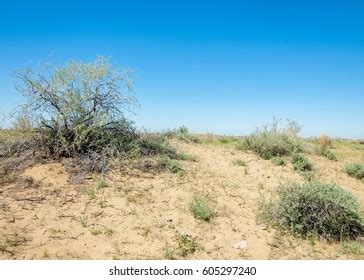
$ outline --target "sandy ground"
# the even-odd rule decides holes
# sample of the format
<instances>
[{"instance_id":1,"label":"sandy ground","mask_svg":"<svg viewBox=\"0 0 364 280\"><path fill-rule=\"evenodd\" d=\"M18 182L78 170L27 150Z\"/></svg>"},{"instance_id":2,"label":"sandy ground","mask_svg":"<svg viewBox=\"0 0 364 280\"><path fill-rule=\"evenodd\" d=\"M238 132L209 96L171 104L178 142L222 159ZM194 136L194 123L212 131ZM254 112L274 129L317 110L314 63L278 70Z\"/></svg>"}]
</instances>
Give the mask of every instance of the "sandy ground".
<instances>
[{"instance_id":1,"label":"sandy ground","mask_svg":"<svg viewBox=\"0 0 364 280\"><path fill-rule=\"evenodd\" d=\"M174 142L178 149L197 156L198 162L182 161L184 171L178 174L166 173L153 174L132 169L110 175L108 187L101 189L95 188L95 178L90 178L81 185L69 184L68 177L61 164L55 163L37 166L27 170L23 175L24 180L14 185L2 186L0 190L0 259L163 259L167 256L176 258L199 259L341 259L364 258L363 255L354 255L343 248L341 244L315 239L299 239L287 233L279 232L257 221L259 203L263 196L268 197L274 195L277 186L286 180L304 180L291 166L275 166L269 161L262 160L253 153L243 152L225 146L192 144L181 142ZM362 206L364 204L364 182L347 176L342 170L344 163L349 159L333 162L317 155L308 155L314 163L316 178L328 182L334 182L355 194ZM189 201L196 194L207 196L216 213L210 222L195 219L188 210ZM178 237L183 233L195 238L197 251L184 257L174 253L178 246ZM247 168L232 164L235 159L244 159L247 163ZM236 248L236 244L244 240L242 248Z\"/></svg>"}]
</instances>

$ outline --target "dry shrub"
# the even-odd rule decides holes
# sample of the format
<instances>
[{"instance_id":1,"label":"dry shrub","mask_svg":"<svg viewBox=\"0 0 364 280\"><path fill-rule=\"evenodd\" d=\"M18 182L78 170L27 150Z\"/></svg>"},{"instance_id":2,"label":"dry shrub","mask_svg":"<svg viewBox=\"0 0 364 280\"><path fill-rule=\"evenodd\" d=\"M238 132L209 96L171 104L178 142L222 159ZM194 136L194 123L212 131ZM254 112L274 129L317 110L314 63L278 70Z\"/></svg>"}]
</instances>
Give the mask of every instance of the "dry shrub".
<instances>
[{"instance_id":1,"label":"dry shrub","mask_svg":"<svg viewBox=\"0 0 364 280\"><path fill-rule=\"evenodd\" d=\"M321 135L317 140L316 153L329 159L330 160L337 160L337 158L336 154L331 151L331 149L333 146L333 144L331 138L325 135Z\"/></svg>"},{"instance_id":2,"label":"dry shrub","mask_svg":"<svg viewBox=\"0 0 364 280\"><path fill-rule=\"evenodd\" d=\"M8 136L5 141L0 141L0 184L6 184L14 182L18 179L18 175L26 169L39 163L44 162L44 158L45 156L41 148L38 146L37 137L29 137L29 135L26 137L21 134L17 134L17 136L13 138ZM20 137L24 136L24 138Z\"/></svg>"},{"instance_id":3,"label":"dry shrub","mask_svg":"<svg viewBox=\"0 0 364 280\"><path fill-rule=\"evenodd\" d=\"M121 163L128 153L135 148L135 143L139 137L132 122L125 118L125 113L131 108L135 101L132 88L133 84L129 71L119 71L112 66L107 59L100 57L91 63L71 62L65 65L58 65L54 67L46 66L42 69L27 68L23 71L18 71L15 75L19 82L17 86L18 91L25 97L26 102L21 109L21 116L27 116L18 120L18 124L22 127L27 126L27 120L31 119L39 137L32 139L33 145L37 145L45 154L48 159L65 161L67 166L76 173L105 172L112 164Z\"/></svg>"},{"instance_id":4,"label":"dry shrub","mask_svg":"<svg viewBox=\"0 0 364 280\"><path fill-rule=\"evenodd\" d=\"M332 140L329 136L325 135L321 135L318 139L317 142L320 147L324 149L328 149L332 148L333 144L332 145Z\"/></svg>"},{"instance_id":5,"label":"dry shrub","mask_svg":"<svg viewBox=\"0 0 364 280\"><path fill-rule=\"evenodd\" d=\"M298 138L298 134L300 130L300 126L296 122L292 121L287 121L287 125L282 125L282 122L279 120L273 120L273 123L269 124L257 129L255 133L245 139L243 144L241 145L241 149L246 149L251 150L255 152L260 155L264 159L271 159L274 157L279 157L283 156L290 155L295 152L298 152L302 150L302 146Z\"/></svg>"}]
</instances>

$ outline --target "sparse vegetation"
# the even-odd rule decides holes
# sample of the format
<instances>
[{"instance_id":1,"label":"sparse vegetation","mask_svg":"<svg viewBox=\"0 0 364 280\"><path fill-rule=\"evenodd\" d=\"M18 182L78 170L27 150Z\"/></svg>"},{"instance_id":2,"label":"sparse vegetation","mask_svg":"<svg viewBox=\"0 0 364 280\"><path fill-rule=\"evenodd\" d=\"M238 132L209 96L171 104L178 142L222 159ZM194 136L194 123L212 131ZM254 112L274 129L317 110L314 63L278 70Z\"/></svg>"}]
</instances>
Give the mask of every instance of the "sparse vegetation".
<instances>
[{"instance_id":1,"label":"sparse vegetation","mask_svg":"<svg viewBox=\"0 0 364 280\"><path fill-rule=\"evenodd\" d=\"M178 156L177 155L176 150L173 148L165 137L158 135L143 135L139 141L140 151L141 154L145 156L152 156L161 155L174 159Z\"/></svg>"},{"instance_id":2,"label":"sparse vegetation","mask_svg":"<svg viewBox=\"0 0 364 280\"><path fill-rule=\"evenodd\" d=\"M98 179L96 183L96 189L99 190L105 188L109 186L107 182L104 178L103 179L102 177Z\"/></svg>"},{"instance_id":3,"label":"sparse vegetation","mask_svg":"<svg viewBox=\"0 0 364 280\"><path fill-rule=\"evenodd\" d=\"M281 157L279 156L275 156L277 157L273 157L271 160L271 161L274 165L281 166L285 165L286 164L285 160Z\"/></svg>"},{"instance_id":4,"label":"sparse vegetation","mask_svg":"<svg viewBox=\"0 0 364 280\"><path fill-rule=\"evenodd\" d=\"M85 214L81 215L80 214L79 220L82 226L82 227L86 228L88 226L89 220L88 215L83 215Z\"/></svg>"},{"instance_id":5,"label":"sparse vegetation","mask_svg":"<svg viewBox=\"0 0 364 280\"><path fill-rule=\"evenodd\" d=\"M195 218L200 219L206 221L210 221L214 213L208 202L206 198L202 197L195 196L191 201L189 205L189 208L191 212Z\"/></svg>"},{"instance_id":6,"label":"sparse vegetation","mask_svg":"<svg viewBox=\"0 0 364 280\"><path fill-rule=\"evenodd\" d=\"M242 159L236 159L238 160L234 160L233 163L234 165L239 166L246 167L247 165L246 161Z\"/></svg>"},{"instance_id":7,"label":"sparse vegetation","mask_svg":"<svg viewBox=\"0 0 364 280\"><path fill-rule=\"evenodd\" d=\"M177 236L178 248L177 246L176 252L179 256L184 257L194 253L197 249L197 247L196 238L192 238L192 237L186 234L182 234L178 233Z\"/></svg>"},{"instance_id":8,"label":"sparse vegetation","mask_svg":"<svg viewBox=\"0 0 364 280\"><path fill-rule=\"evenodd\" d=\"M197 157L193 155L187 153L181 152L179 153L177 153L177 159L181 160L190 161L196 162L197 161Z\"/></svg>"},{"instance_id":9,"label":"sparse vegetation","mask_svg":"<svg viewBox=\"0 0 364 280\"><path fill-rule=\"evenodd\" d=\"M96 192L94 188L91 188L87 190L86 193L88 196L90 200L96 199Z\"/></svg>"},{"instance_id":10,"label":"sparse vegetation","mask_svg":"<svg viewBox=\"0 0 364 280\"><path fill-rule=\"evenodd\" d=\"M164 135L169 138L175 138L182 141L197 143L201 143L201 140L197 136L190 134L189 130L186 126L182 126L172 131L167 131Z\"/></svg>"},{"instance_id":11,"label":"sparse vegetation","mask_svg":"<svg viewBox=\"0 0 364 280\"><path fill-rule=\"evenodd\" d=\"M345 168L346 173L350 176L359 179L363 179L364 177L364 163L351 163L346 165Z\"/></svg>"},{"instance_id":12,"label":"sparse vegetation","mask_svg":"<svg viewBox=\"0 0 364 280\"><path fill-rule=\"evenodd\" d=\"M325 157L329 159L330 160L336 161L337 160L337 156L336 155L331 149L333 146L331 138L325 135L323 135L319 137L317 141L316 152L317 154Z\"/></svg>"},{"instance_id":13,"label":"sparse vegetation","mask_svg":"<svg viewBox=\"0 0 364 280\"><path fill-rule=\"evenodd\" d=\"M323 151L322 148L319 152L319 154L329 159L329 160L336 161L337 159L337 157L335 153L328 149L324 149Z\"/></svg>"},{"instance_id":14,"label":"sparse vegetation","mask_svg":"<svg viewBox=\"0 0 364 280\"><path fill-rule=\"evenodd\" d=\"M90 232L91 234L96 236L101 234L103 232L101 230L97 228L94 228L90 230Z\"/></svg>"},{"instance_id":15,"label":"sparse vegetation","mask_svg":"<svg viewBox=\"0 0 364 280\"><path fill-rule=\"evenodd\" d=\"M164 258L168 260L173 260L175 259L174 254L175 252L173 248L167 247L165 251L165 253Z\"/></svg>"},{"instance_id":16,"label":"sparse vegetation","mask_svg":"<svg viewBox=\"0 0 364 280\"><path fill-rule=\"evenodd\" d=\"M363 220L359 211L359 204L353 195L334 185L317 182L307 182L302 184L290 182L280 186L278 190L278 198L276 201L262 202L262 208L263 212L262 216L266 221L271 222L280 228L288 229L295 233L306 236L312 233L330 240L341 240L354 239L364 234L364 227Z\"/></svg>"},{"instance_id":17,"label":"sparse vegetation","mask_svg":"<svg viewBox=\"0 0 364 280\"><path fill-rule=\"evenodd\" d=\"M109 237L113 235L114 232L111 228L105 227L104 232L105 235Z\"/></svg>"},{"instance_id":18,"label":"sparse vegetation","mask_svg":"<svg viewBox=\"0 0 364 280\"><path fill-rule=\"evenodd\" d=\"M165 170L169 171L173 173L177 173L182 170L182 167L177 161L170 158L166 156L162 156L158 158L157 159L157 168L162 171Z\"/></svg>"},{"instance_id":19,"label":"sparse vegetation","mask_svg":"<svg viewBox=\"0 0 364 280\"><path fill-rule=\"evenodd\" d=\"M241 147L255 152L260 155L264 159L272 159L273 157L290 155L295 152L298 152L302 150L302 146L298 138L298 134L300 131L300 127L297 123L289 120L286 126L281 126L281 122L275 119L272 124L265 125L261 128L257 129L255 133L245 139Z\"/></svg>"},{"instance_id":20,"label":"sparse vegetation","mask_svg":"<svg viewBox=\"0 0 364 280\"><path fill-rule=\"evenodd\" d=\"M363 247L361 243L357 241L344 241L342 245L344 252L347 253L351 254L359 258L364 256L364 252Z\"/></svg>"},{"instance_id":21,"label":"sparse vegetation","mask_svg":"<svg viewBox=\"0 0 364 280\"><path fill-rule=\"evenodd\" d=\"M299 153L294 153L292 156L292 162L294 169L303 172L307 172L312 170L313 168L313 166L310 160L306 158L303 154Z\"/></svg>"}]
</instances>

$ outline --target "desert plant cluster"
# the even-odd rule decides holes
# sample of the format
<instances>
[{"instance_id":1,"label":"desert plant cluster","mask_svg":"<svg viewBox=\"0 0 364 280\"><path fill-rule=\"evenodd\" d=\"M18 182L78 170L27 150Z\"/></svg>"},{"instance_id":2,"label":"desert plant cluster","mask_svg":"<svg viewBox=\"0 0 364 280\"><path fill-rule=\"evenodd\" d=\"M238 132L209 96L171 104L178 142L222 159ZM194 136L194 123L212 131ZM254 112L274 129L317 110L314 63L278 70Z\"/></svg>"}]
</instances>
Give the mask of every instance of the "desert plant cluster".
<instances>
[{"instance_id":1,"label":"desert plant cluster","mask_svg":"<svg viewBox=\"0 0 364 280\"><path fill-rule=\"evenodd\" d=\"M278 191L278 197L277 201L267 203L263 205L264 213L263 215L279 227L288 229L295 233L306 236L310 234L316 234L328 239L344 240L356 238L364 233L364 227L362 218L359 209L359 204L355 197L338 186L316 182L309 182L302 184L290 182L279 186Z\"/></svg>"}]
</instances>

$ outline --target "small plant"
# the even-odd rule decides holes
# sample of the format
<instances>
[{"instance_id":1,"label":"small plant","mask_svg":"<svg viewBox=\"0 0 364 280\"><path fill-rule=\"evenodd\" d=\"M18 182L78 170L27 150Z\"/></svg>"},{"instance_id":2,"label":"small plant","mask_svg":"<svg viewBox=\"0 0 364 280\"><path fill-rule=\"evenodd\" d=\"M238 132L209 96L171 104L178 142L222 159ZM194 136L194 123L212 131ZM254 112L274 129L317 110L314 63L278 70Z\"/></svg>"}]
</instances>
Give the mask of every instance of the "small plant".
<instances>
[{"instance_id":1,"label":"small plant","mask_svg":"<svg viewBox=\"0 0 364 280\"><path fill-rule=\"evenodd\" d=\"M92 229L90 231L91 234L96 236L101 234L103 232L99 229L96 228Z\"/></svg>"},{"instance_id":2,"label":"small plant","mask_svg":"<svg viewBox=\"0 0 364 280\"><path fill-rule=\"evenodd\" d=\"M101 197L98 203L98 204L100 208L104 208L107 207L107 200L103 197Z\"/></svg>"},{"instance_id":3,"label":"small plant","mask_svg":"<svg viewBox=\"0 0 364 280\"><path fill-rule=\"evenodd\" d=\"M92 188L88 190L87 189L86 193L88 196L90 200L96 199L96 192L94 188Z\"/></svg>"},{"instance_id":4,"label":"small plant","mask_svg":"<svg viewBox=\"0 0 364 280\"><path fill-rule=\"evenodd\" d=\"M190 203L189 206L189 208L191 212L195 218L200 219L205 221L209 221L212 217L213 215L213 211L208 204L205 198L195 197L194 197Z\"/></svg>"},{"instance_id":5,"label":"small plant","mask_svg":"<svg viewBox=\"0 0 364 280\"><path fill-rule=\"evenodd\" d=\"M331 151L332 150L327 149L325 150L321 150L320 154L325 157L329 159L329 160L336 161L337 159L337 158L336 154Z\"/></svg>"},{"instance_id":6,"label":"small plant","mask_svg":"<svg viewBox=\"0 0 364 280\"><path fill-rule=\"evenodd\" d=\"M109 237L112 236L113 232L114 232L111 228L105 227L104 232L105 235Z\"/></svg>"},{"instance_id":7,"label":"small plant","mask_svg":"<svg viewBox=\"0 0 364 280\"><path fill-rule=\"evenodd\" d=\"M362 245L361 246L360 242L352 241L344 241L342 245L344 252L347 253L354 255L358 257L364 256L364 253Z\"/></svg>"},{"instance_id":8,"label":"small plant","mask_svg":"<svg viewBox=\"0 0 364 280\"><path fill-rule=\"evenodd\" d=\"M150 235L152 231L151 232L151 227L144 227L142 232L142 236L146 238Z\"/></svg>"},{"instance_id":9,"label":"small plant","mask_svg":"<svg viewBox=\"0 0 364 280\"><path fill-rule=\"evenodd\" d=\"M186 234L178 234L177 238L178 246L176 251L178 252L176 253L182 257L185 257L190 254L193 254L197 249L197 247L196 238L192 238L192 237Z\"/></svg>"},{"instance_id":10,"label":"small plant","mask_svg":"<svg viewBox=\"0 0 364 280\"><path fill-rule=\"evenodd\" d=\"M313 171L301 171L300 173L305 180L308 181L314 181L315 179L315 175Z\"/></svg>"},{"instance_id":11,"label":"small plant","mask_svg":"<svg viewBox=\"0 0 364 280\"><path fill-rule=\"evenodd\" d=\"M103 189L109 186L105 179L103 178L99 178L96 183L96 188L97 190L102 189Z\"/></svg>"},{"instance_id":12,"label":"small plant","mask_svg":"<svg viewBox=\"0 0 364 280\"><path fill-rule=\"evenodd\" d=\"M81 215L79 218L80 224L81 222L82 227L86 228L89 222L88 216L86 215Z\"/></svg>"},{"instance_id":13,"label":"small plant","mask_svg":"<svg viewBox=\"0 0 364 280\"><path fill-rule=\"evenodd\" d=\"M165 259L169 260L173 260L175 259L174 254L175 253L173 248L167 247L165 251L165 256L164 254Z\"/></svg>"},{"instance_id":14,"label":"small plant","mask_svg":"<svg viewBox=\"0 0 364 280\"><path fill-rule=\"evenodd\" d=\"M363 179L364 177L364 163L351 163L346 165L345 168L346 173L350 176L359 179Z\"/></svg>"},{"instance_id":15,"label":"small plant","mask_svg":"<svg viewBox=\"0 0 364 280\"><path fill-rule=\"evenodd\" d=\"M300 171L304 172L311 171L313 168L313 166L311 162L303 155L299 153L294 153L292 156L292 162L294 169Z\"/></svg>"},{"instance_id":16,"label":"small plant","mask_svg":"<svg viewBox=\"0 0 364 280\"><path fill-rule=\"evenodd\" d=\"M292 182L279 186L278 191L278 197L277 201L262 202L262 218L270 222L281 228L286 228L295 233L305 236L312 234L318 235L330 240L339 240L354 239L364 234L364 227L363 220L359 211L359 204L352 194L335 185L321 183L316 181L301 184Z\"/></svg>"},{"instance_id":17,"label":"small plant","mask_svg":"<svg viewBox=\"0 0 364 280\"><path fill-rule=\"evenodd\" d=\"M282 157L278 156L277 157L273 157L271 160L272 163L277 166L284 166L286 163L284 159Z\"/></svg>"},{"instance_id":18,"label":"small plant","mask_svg":"<svg viewBox=\"0 0 364 280\"><path fill-rule=\"evenodd\" d=\"M247 165L246 161L242 159L236 159L238 160L234 160L233 163L234 165L239 166L246 167Z\"/></svg>"},{"instance_id":19,"label":"small plant","mask_svg":"<svg viewBox=\"0 0 364 280\"><path fill-rule=\"evenodd\" d=\"M180 164L176 161L166 156L162 156L157 159L157 165L158 169L163 170L167 170L173 173L177 173L182 170L182 168Z\"/></svg>"},{"instance_id":20,"label":"small plant","mask_svg":"<svg viewBox=\"0 0 364 280\"><path fill-rule=\"evenodd\" d=\"M177 159L187 161L191 161L196 162L197 160L196 156L186 153L182 152L177 154Z\"/></svg>"}]
</instances>

